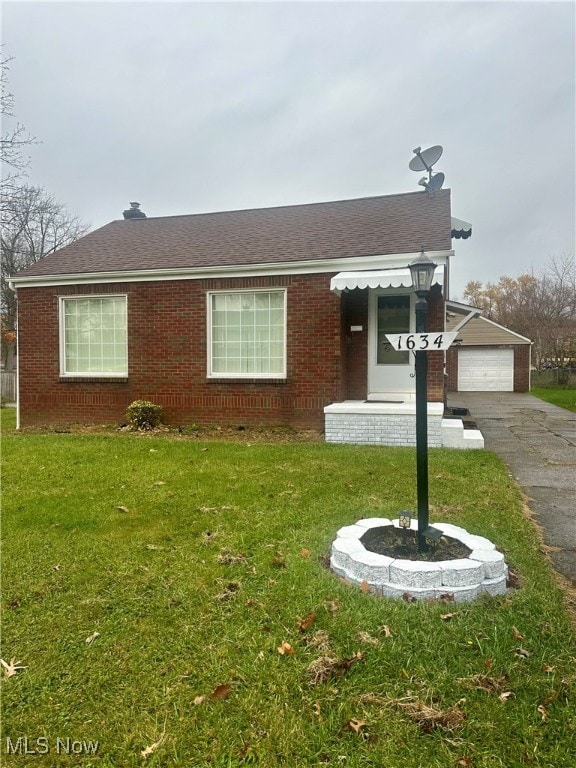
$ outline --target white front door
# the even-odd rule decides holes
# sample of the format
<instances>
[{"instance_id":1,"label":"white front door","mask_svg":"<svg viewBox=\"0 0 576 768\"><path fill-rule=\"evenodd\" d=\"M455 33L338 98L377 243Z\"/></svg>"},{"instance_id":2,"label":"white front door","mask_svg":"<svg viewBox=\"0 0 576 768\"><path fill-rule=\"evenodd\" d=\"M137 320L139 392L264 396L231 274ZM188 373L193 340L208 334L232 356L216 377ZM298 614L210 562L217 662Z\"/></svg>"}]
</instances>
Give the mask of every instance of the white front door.
<instances>
[{"instance_id":1,"label":"white front door","mask_svg":"<svg viewBox=\"0 0 576 768\"><path fill-rule=\"evenodd\" d=\"M370 290L369 301L368 364L368 400L405 401L414 399L415 386L414 373L414 356L411 351L400 352L393 350L386 337L386 333L408 333L414 331L414 295L397 291Z\"/></svg>"}]
</instances>

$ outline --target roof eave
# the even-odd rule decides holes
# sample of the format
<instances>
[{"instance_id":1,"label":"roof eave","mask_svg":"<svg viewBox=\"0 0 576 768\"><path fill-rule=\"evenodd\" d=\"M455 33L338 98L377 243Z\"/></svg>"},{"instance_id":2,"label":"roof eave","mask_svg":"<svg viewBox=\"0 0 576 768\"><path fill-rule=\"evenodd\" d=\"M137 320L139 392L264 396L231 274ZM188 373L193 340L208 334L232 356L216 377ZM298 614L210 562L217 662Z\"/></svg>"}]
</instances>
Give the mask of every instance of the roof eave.
<instances>
[{"instance_id":1,"label":"roof eave","mask_svg":"<svg viewBox=\"0 0 576 768\"><path fill-rule=\"evenodd\" d=\"M15 276L9 279L10 287L14 289L29 287L46 287L62 285L131 282L149 282L158 281L261 276L291 274L305 274L327 272L338 272L346 269L363 270L392 265L405 266L418 256L420 252L395 254L380 254L357 257L349 257L288 262L197 267L143 270L107 271L45 275ZM451 250L427 251L427 253L438 265L446 264L447 259L455 253Z\"/></svg>"}]
</instances>

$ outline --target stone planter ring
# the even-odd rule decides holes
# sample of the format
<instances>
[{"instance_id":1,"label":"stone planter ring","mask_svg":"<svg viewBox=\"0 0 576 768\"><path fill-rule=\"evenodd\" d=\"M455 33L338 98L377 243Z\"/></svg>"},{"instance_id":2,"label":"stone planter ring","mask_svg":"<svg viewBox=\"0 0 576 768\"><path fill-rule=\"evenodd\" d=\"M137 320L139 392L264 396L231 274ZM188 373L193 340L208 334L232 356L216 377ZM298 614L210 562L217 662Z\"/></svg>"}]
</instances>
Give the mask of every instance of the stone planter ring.
<instances>
[{"instance_id":1,"label":"stone planter ring","mask_svg":"<svg viewBox=\"0 0 576 768\"><path fill-rule=\"evenodd\" d=\"M370 592L377 595L396 598L431 599L450 596L457 602L469 602L482 594L501 595L507 591L508 568L501 553L497 551L495 545L486 538L470 534L463 528L447 523L434 523L434 527L441 530L443 534L464 544L471 551L467 558L439 561L396 559L367 550L360 539L371 529L392 525L400 530L398 519L368 518L340 529L332 545L330 564L332 570L346 581L359 586L366 584ZM417 530L417 519L411 521L411 530Z\"/></svg>"}]
</instances>

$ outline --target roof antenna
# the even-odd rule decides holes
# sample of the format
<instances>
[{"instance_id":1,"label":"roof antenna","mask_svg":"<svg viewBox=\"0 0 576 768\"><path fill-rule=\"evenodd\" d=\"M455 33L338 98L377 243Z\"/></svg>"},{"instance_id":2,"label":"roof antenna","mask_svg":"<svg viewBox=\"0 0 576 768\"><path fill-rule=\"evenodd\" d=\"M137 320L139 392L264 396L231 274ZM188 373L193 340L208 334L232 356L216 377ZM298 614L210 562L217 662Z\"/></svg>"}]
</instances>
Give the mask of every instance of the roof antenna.
<instances>
[{"instance_id":1,"label":"roof antenna","mask_svg":"<svg viewBox=\"0 0 576 768\"><path fill-rule=\"evenodd\" d=\"M435 192L441 190L446 176L441 172L434 174L432 172L432 167L440 158L443 152L443 147L438 144L423 151L418 147L413 150L416 156L410 161L409 166L410 170L415 171L421 171L426 170L428 173L428 180L425 176L417 183L426 189L429 197L434 197Z\"/></svg>"}]
</instances>

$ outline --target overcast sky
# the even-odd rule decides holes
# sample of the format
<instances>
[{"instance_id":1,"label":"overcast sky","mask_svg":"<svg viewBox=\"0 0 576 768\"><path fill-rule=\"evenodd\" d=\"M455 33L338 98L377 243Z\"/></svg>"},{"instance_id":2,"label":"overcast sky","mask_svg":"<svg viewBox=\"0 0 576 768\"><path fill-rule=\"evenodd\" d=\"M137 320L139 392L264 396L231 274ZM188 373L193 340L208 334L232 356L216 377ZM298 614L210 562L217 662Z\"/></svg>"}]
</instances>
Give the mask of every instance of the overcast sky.
<instances>
[{"instance_id":1,"label":"overcast sky","mask_svg":"<svg viewBox=\"0 0 576 768\"><path fill-rule=\"evenodd\" d=\"M32 149L29 183L42 186L95 228L119 217L130 201L138 200L149 217L303 203L416 191L422 174L407 169L414 147L441 144L445 152L434 169L446 174L445 186L452 190L452 215L474 223L472 240L454 242L456 256L452 263L452 298L459 298L468 279L496 281L503 274L515 276L575 250L575 5L571 2L462 2L235 3L153 2L2 2L3 56L13 56L8 82L15 99L15 115L42 143Z\"/></svg>"}]
</instances>

